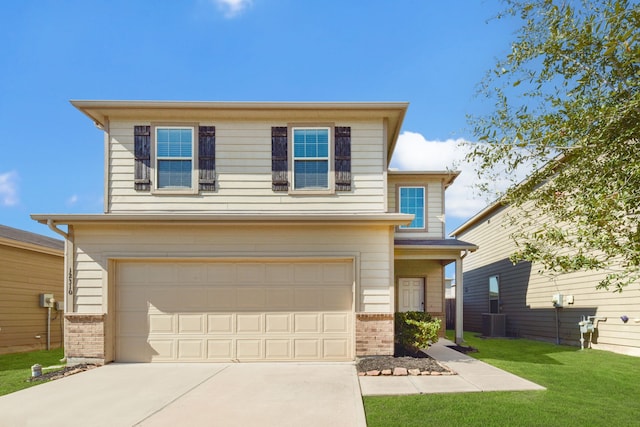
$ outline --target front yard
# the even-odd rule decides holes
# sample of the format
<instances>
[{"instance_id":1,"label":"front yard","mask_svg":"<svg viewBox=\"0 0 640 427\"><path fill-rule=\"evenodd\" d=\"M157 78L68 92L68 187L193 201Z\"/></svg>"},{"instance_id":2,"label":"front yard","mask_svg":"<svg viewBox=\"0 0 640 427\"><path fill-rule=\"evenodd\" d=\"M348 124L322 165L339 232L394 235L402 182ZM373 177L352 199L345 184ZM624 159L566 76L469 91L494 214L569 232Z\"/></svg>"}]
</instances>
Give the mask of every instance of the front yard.
<instances>
[{"instance_id":1,"label":"front yard","mask_svg":"<svg viewBox=\"0 0 640 427\"><path fill-rule=\"evenodd\" d=\"M465 333L466 343L480 350L469 355L546 387L547 391L519 392L498 392L375 397L365 397L364 402L368 426L543 426L623 426L640 425L640 358L595 350L582 351L574 347L561 346L522 339L481 339L470 333Z\"/></svg>"},{"instance_id":2,"label":"front yard","mask_svg":"<svg viewBox=\"0 0 640 427\"><path fill-rule=\"evenodd\" d=\"M44 350L25 353L19 353L0 355L0 396L15 392L22 389L40 384L43 382L26 382L31 376L31 366L37 363L44 367L61 365L60 361L64 356L64 350L61 348L48 351Z\"/></svg>"}]
</instances>

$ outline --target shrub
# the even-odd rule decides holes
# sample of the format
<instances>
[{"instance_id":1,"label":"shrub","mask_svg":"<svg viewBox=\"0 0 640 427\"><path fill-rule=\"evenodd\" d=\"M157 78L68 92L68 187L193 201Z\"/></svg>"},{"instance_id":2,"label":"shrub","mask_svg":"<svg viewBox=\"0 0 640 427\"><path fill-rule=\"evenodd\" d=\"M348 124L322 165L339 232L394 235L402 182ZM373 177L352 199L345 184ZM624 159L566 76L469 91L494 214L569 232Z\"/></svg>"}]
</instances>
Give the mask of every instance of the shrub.
<instances>
[{"instance_id":1,"label":"shrub","mask_svg":"<svg viewBox=\"0 0 640 427\"><path fill-rule=\"evenodd\" d=\"M395 339L397 344L404 349L414 352L427 348L431 344L437 342L438 338L438 333L441 327L441 320L432 318L430 314L422 312L412 311L410 312L399 312L395 313Z\"/></svg>"}]
</instances>

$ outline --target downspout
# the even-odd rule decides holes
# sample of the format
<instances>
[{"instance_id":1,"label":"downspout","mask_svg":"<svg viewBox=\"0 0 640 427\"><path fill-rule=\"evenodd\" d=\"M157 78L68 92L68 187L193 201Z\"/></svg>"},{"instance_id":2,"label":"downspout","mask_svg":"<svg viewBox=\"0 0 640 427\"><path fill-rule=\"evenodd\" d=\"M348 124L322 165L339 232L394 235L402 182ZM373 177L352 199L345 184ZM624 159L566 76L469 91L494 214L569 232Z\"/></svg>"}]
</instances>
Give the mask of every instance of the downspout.
<instances>
[{"instance_id":1,"label":"downspout","mask_svg":"<svg viewBox=\"0 0 640 427\"><path fill-rule=\"evenodd\" d=\"M73 295L73 274L71 269L73 264L71 260L73 255L73 246L72 237L70 232L66 232L56 227L56 226L52 219L47 219L47 226L54 232L62 236L65 240L64 267L64 271L70 273L65 274L64 281L64 296L63 301L64 307L63 314L67 313L70 296ZM61 330L64 329L62 325L64 321L64 314L61 320ZM66 362L66 352L65 355L61 361L62 362Z\"/></svg>"}]
</instances>

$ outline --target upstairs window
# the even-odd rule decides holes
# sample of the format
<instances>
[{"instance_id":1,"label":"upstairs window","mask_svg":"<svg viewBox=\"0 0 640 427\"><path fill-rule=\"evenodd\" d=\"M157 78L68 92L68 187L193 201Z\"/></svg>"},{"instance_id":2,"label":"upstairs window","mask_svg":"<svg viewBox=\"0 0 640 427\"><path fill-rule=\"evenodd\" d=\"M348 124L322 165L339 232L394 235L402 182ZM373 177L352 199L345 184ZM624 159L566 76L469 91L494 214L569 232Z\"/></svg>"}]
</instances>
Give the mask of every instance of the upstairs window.
<instances>
[{"instance_id":1,"label":"upstairs window","mask_svg":"<svg viewBox=\"0 0 640 427\"><path fill-rule=\"evenodd\" d=\"M193 188L193 169L194 135L194 128L190 127L155 127L156 135L155 134L156 143L156 180L158 189L189 189Z\"/></svg>"},{"instance_id":2,"label":"upstairs window","mask_svg":"<svg viewBox=\"0 0 640 427\"><path fill-rule=\"evenodd\" d=\"M330 155L329 151L330 143L330 128L293 128L293 186L294 190L325 190L329 189L329 167Z\"/></svg>"},{"instance_id":3,"label":"upstairs window","mask_svg":"<svg viewBox=\"0 0 640 427\"><path fill-rule=\"evenodd\" d=\"M425 229L425 187L399 187L399 209L400 213L409 214L413 214L415 219L408 225L402 225L398 227L403 230L420 229Z\"/></svg>"}]
</instances>

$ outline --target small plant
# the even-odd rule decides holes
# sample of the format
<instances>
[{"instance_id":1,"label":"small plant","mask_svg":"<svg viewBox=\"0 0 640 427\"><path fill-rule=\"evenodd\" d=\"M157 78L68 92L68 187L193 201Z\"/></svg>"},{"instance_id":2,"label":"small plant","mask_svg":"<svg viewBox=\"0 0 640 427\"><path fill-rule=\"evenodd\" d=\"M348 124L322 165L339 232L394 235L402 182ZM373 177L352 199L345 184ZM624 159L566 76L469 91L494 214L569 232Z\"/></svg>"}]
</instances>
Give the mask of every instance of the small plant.
<instances>
[{"instance_id":1,"label":"small plant","mask_svg":"<svg viewBox=\"0 0 640 427\"><path fill-rule=\"evenodd\" d=\"M422 312L413 311L409 312L399 312L395 314L395 337L396 343L403 349L411 353L416 353L434 343L438 341L438 333L441 327L441 320L432 318L430 314Z\"/></svg>"}]
</instances>

